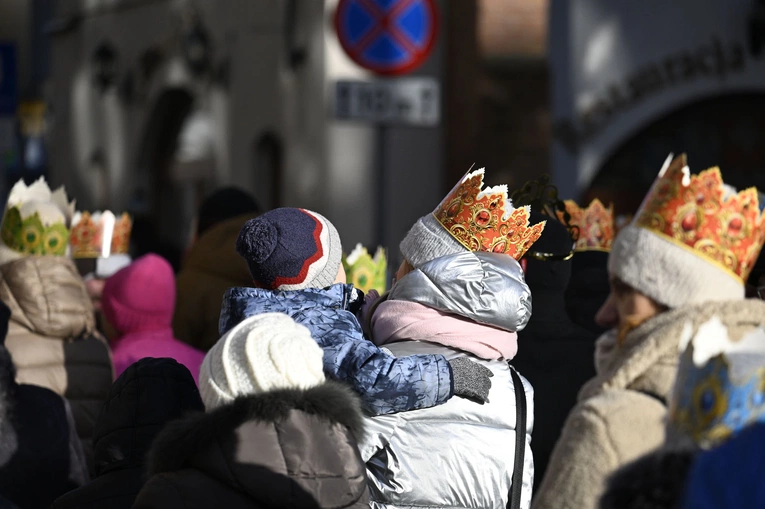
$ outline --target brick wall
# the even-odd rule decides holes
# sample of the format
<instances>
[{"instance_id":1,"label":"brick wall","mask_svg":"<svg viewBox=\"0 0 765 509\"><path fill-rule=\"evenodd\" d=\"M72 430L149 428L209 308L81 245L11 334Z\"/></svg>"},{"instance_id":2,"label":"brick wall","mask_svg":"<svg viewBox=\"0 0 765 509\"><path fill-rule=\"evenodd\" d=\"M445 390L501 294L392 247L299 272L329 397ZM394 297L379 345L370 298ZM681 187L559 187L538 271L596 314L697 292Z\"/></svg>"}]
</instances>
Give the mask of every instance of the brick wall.
<instances>
[{"instance_id":1,"label":"brick wall","mask_svg":"<svg viewBox=\"0 0 765 509\"><path fill-rule=\"evenodd\" d=\"M544 58L546 45L548 0L478 0L479 47L483 56L489 59L520 56L527 57Z\"/></svg>"},{"instance_id":2,"label":"brick wall","mask_svg":"<svg viewBox=\"0 0 765 509\"><path fill-rule=\"evenodd\" d=\"M474 1L454 0L451 4L447 38L450 57L447 82L447 183L449 188L473 163L488 168L487 180L490 185L505 183L512 188L549 171L549 151L551 142L549 82L545 51L548 0L480 0Z\"/></svg>"}]
</instances>

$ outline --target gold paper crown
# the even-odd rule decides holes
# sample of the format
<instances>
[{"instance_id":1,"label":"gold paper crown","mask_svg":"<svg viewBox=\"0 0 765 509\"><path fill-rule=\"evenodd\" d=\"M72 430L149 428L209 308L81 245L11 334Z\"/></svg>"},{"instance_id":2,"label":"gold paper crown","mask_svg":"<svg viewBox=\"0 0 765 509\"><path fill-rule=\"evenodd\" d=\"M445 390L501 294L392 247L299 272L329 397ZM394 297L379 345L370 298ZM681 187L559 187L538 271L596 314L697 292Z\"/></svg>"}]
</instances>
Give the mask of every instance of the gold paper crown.
<instances>
[{"instance_id":1,"label":"gold paper crown","mask_svg":"<svg viewBox=\"0 0 765 509\"><path fill-rule=\"evenodd\" d=\"M124 213L118 218L110 211L96 212L92 214L88 212L78 213L73 217L70 241L73 258L105 258L113 254L126 254L129 249L129 243L132 226L132 220L128 214Z\"/></svg>"},{"instance_id":2,"label":"gold paper crown","mask_svg":"<svg viewBox=\"0 0 765 509\"><path fill-rule=\"evenodd\" d=\"M69 237L69 226L74 213L75 201L69 202L66 192L63 186L52 192L44 178L42 177L28 187L21 179L14 185L9 195L0 231L0 237L6 247L22 255L52 255L61 256L65 255Z\"/></svg>"},{"instance_id":3,"label":"gold paper crown","mask_svg":"<svg viewBox=\"0 0 765 509\"><path fill-rule=\"evenodd\" d=\"M387 289L387 259L385 251L382 247L378 247L374 257L370 256L366 248L359 243L355 248L347 257L343 256L343 264L350 283L365 292L374 289L383 294Z\"/></svg>"},{"instance_id":4,"label":"gold paper crown","mask_svg":"<svg viewBox=\"0 0 765 509\"><path fill-rule=\"evenodd\" d=\"M484 168L465 175L433 212L434 218L459 242L470 251L481 251L507 254L519 261L531 245L539 239L546 223L542 222L529 227L530 206L515 209L507 196L507 187L503 185L482 190L483 186Z\"/></svg>"},{"instance_id":5,"label":"gold paper crown","mask_svg":"<svg viewBox=\"0 0 765 509\"><path fill-rule=\"evenodd\" d=\"M613 205L606 208L600 200L595 198L588 207L582 209L572 200L564 200L566 212L570 215L569 224L578 229L578 238L575 244L575 251L610 251L615 234L615 230L613 210ZM557 216L561 223L565 221L563 212L557 211Z\"/></svg>"},{"instance_id":6,"label":"gold paper crown","mask_svg":"<svg viewBox=\"0 0 765 509\"><path fill-rule=\"evenodd\" d=\"M634 225L649 230L718 265L743 283L747 278L765 241L765 222L760 211L757 190L752 187L737 193L724 183L719 167L714 167L692 176L686 164L685 154L674 159L668 158L634 219Z\"/></svg>"}]
</instances>

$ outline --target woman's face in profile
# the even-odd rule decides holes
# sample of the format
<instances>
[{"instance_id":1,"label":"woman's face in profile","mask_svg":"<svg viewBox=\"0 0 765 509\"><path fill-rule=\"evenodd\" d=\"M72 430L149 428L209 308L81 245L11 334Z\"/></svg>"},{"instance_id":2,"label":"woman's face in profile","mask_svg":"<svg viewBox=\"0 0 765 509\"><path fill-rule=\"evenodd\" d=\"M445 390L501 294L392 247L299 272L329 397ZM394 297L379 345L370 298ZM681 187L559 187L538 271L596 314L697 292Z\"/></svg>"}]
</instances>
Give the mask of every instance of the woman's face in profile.
<instances>
[{"instance_id":1,"label":"woman's face in profile","mask_svg":"<svg viewBox=\"0 0 765 509\"><path fill-rule=\"evenodd\" d=\"M605 328L617 328L621 330L638 325L658 314L662 311L662 306L650 298L639 292L619 279L612 279L610 295L597 314L595 320L598 326Z\"/></svg>"}]
</instances>

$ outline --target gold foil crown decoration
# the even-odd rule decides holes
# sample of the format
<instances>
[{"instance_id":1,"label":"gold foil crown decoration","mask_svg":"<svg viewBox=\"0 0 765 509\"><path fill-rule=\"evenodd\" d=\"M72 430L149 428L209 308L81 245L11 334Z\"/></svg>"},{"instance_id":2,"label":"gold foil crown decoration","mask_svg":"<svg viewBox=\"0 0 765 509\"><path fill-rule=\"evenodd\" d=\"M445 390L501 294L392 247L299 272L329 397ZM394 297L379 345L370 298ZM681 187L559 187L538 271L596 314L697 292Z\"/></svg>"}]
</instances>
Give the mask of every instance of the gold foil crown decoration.
<instances>
[{"instance_id":1,"label":"gold foil crown decoration","mask_svg":"<svg viewBox=\"0 0 765 509\"><path fill-rule=\"evenodd\" d=\"M124 213L118 217L110 211L102 212L79 212L73 217L70 241L72 258L106 258L114 254L127 254L129 249L130 236L132 229L132 220L128 214Z\"/></svg>"}]
</instances>

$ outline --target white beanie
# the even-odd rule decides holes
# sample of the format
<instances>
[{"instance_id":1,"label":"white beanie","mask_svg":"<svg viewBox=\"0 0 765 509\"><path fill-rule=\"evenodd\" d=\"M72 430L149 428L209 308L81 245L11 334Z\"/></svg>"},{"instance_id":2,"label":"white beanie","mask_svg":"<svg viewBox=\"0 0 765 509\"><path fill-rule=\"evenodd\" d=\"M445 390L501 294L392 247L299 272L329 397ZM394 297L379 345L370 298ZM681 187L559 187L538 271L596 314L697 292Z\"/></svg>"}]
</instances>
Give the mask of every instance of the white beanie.
<instances>
[{"instance_id":1,"label":"white beanie","mask_svg":"<svg viewBox=\"0 0 765 509\"><path fill-rule=\"evenodd\" d=\"M719 168L713 168L692 176L683 155L677 158L670 154L632 222L620 231L613 244L608 263L609 272L615 277L657 302L673 309L713 301L741 300L746 296L744 283L765 239L765 223L760 216L756 191L749 189L737 194L735 189L724 183ZM734 235L726 236L729 218L740 218L742 233L740 237ZM726 267L721 260L724 255L734 258Z\"/></svg>"},{"instance_id":2,"label":"white beanie","mask_svg":"<svg viewBox=\"0 0 765 509\"><path fill-rule=\"evenodd\" d=\"M716 301L738 300L745 298L745 288L742 282L713 262L689 249L658 235L650 230L631 224L620 231L615 240L608 261L608 267L610 274L657 302L672 309L705 302Z\"/></svg>"},{"instance_id":3,"label":"white beanie","mask_svg":"<svg viewBox=\"0 0 765 509\"><path fill-rule=\"evenodd\" d=\"M232 329L215 344L205 357L200 369L199 383L201 396L208 410L233 402L237 397L257 394L280 389L306 389L322 384L325 380L323 369L323 351L312 337L310 331L285 314L277 313L265 313L248 318Z\"/></svg>"}]
</instances>

